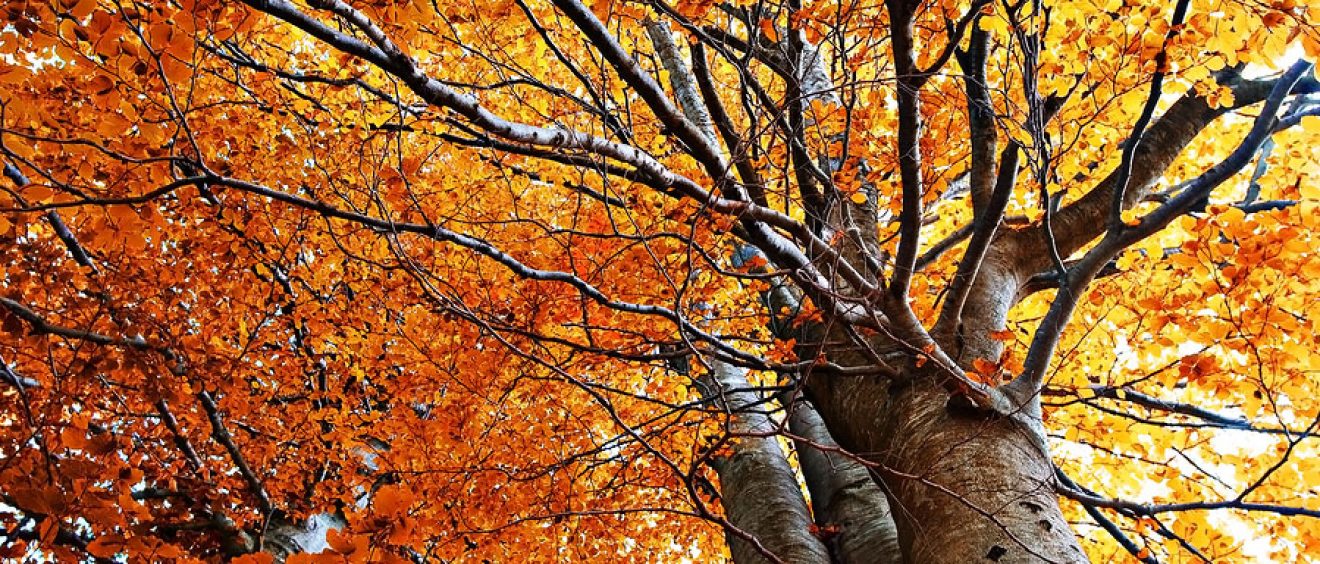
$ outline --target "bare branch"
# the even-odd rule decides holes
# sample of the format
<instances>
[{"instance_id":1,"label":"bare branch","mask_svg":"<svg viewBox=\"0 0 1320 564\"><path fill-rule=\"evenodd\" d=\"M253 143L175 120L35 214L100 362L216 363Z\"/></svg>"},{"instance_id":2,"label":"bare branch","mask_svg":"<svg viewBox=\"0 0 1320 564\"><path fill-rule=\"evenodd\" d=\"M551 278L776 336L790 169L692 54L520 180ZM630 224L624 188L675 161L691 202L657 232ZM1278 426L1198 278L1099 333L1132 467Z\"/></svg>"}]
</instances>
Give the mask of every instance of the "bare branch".
<instances>
[{"instance_id":1,"label":"bare branch","mask_svg":"<svg viewBox=\"0 0 1320 564\"><path fill-rule=\"evenodd\" d=\"M1158 564L1158 560L1149 555L1141 556L1141 550L1121 529L1105 516L1094 506L1082 503L1084 509L1091 518L1126 550L1145 564ZM1069 477L1056 467L1056 476L1062 487L1078 490L1078 486Z\"/></svg>"},{"instance_id":2,"label":"bare branch","mask_svg":"<svg viewBox=\"0 0 1320 564\"><path fill-rule=\"evenodd\" d=\"M1012 142L1004 150L1000 161L998 175L994 188L984 208L974 221L971 239L949 286L948 294L932 332L936 335L948 335L956 331L961 324L962 312L975 283L982 263L989 250L1011 197L1016 180L1020 150L1016 142Z\"/></svg>"},{"instance_id":3,"label":"bare branch","mask_svg":"<svg viewBox=\"0 0 1320 564\"><path fill-rule=\"evenodd\" d=\"M897 79L898 119L897 137L902 206L899 230L900 239L892 276L888 285L889 299L906 309L909 289L919 249L924 186L922 180L920 139L922 134L921 109L919 92L922 82L915 60L914 18L911 6L903 0L887 0L891 24L891 45Z\"/></svg>"},{"instance_id":4,"label":"bare branch","mask_svg":"<svg viewBox=\"0 0 1320 564\"><path fill-rule=\"evenodd\" d=\"M628 54L594 13L578 0L554 0L555 5L566 14L610 63L623 80L636 90L659 120L693 151L693 155L706 169L711 178L721 182L727 174L727 166L720 151L698 126L689 120L668 100L659 84ZM745 199L733 196L735 188L725 187L726 194L734 200Z\"/></svg>"},{"instance_id":5,"label":"bare branch","mask_svg":"<svg viewBox=\"0 0 1320 564\"><path fill-rule=\"evenodd\" d=\"M684 115L711 145L718 147L715 132L710 113L707 109L695 83L696 79L681 55L667 24L662 21L653 21L646 24L646 29L658 56L669 74L670 83Z\"/></svg>"},{"instance_id":6,"label":"bare branch","mask_svg":"<svg viewBox=\"0 0 1320 564\"><path fill-rule=\"evenodd\" d=\"M945 47L928 68L922 71L920 80L924 82L940 71L957 52L963 36L972 27L973 38L980 31L984 36L984 31L974 27L982 14L982 8L991 4L992 0L975 0L957 22L948 22L948 42ZM976 39L971 39L975 45ZM963 72L967 72L965 66Z\"/></svg>"},{"instance_id":7,"label":"bare branch","mask_svg":"<svg viewBox=\"0 0 1320 564\"><path fill-rule=\"evenodd\" d=\"M33 334L40 335L52 335L104 345L118 346L145 351L155 351L161 353L169 360L175 360L174 352L152 345L140 337L128 338L121 338L108 336L92 331L75 329L49 323L45 318L23 304L7 298L0 297L0 306L4 306L11 313L29 324Z\"/></svg>"},{"instance_id":8,"label":"bare branch","mask_svg":"<svg viewBox=\"0 0 1320 564\"><path fill-rule=\"evenodd\" d=\"M1141 393L1126 387L1094 385L1089 388L1097 397L1130 403L1150 410L1176 414L1194 418L1208 423L1216 428L1249 431L1268 434L1278 434L1305 438L1313 435L1308 431L1296 429L1262 427L1255 425L1246 418L1229 416L1210 410L1198 405L1167 400Z\"/></svg>"},{"instance_id":9,"label":"bare branch","mask_svg":"<svg viewBox=\"0 0 1320 564\"><path fill-rule=\"evenodd\" d=\"M1213 502L1196 502L1165 504L1149 504L1120 499L1094 496L1066 487L1059 487L1059 494L1089 506L1126 510L1138 515L1151 516L1166 513L1228 509L1250 512L1258 512L1271 513L1284 516L1302 516L1320 519L1320 511L1307 508L1266 503L1246 502L1238 499Z\"/></svg>"},{"instance_id":10,"label":"bare branch","mask_svg":"<svg viewBox=\"0 0 1320 564\"><path fill-rule=\"evenodd\" d=\"M350 15L350 19L361 22L357 26L378 31L369 33L377 44L392 48L392 53L349 36L303 13L287 0L245 0L247 5L285 21L340 50L361 58L398 77L427 102L453 110L484 130L505 139L542 147L577 149L619 160L635 166L668 186L678 182L677 176L649 155L637 148L569 129L540 127L506 120L481 106L475 97L463 94L428 76L411 59L397 50L381 32L353 10L335 1L326 5L341 6L338 11Z\"/></svg>"},{"instance_id":11,"label":"bare branch","mask_svg":"<svg viewBox=\"0 0 1320 564\"><path fill-rule=\"evenodd\" d=\"M763 181L760 174L750 161L747 154L748 148L739 134L721 100L708 66L704 48L701 43L696 43L691 46L692 69L704 104L709 109L713 124L720 134L727 148L734 166L753 201L764 207L768 206L764 190Z\"/></svg>"},{"instance_id":12,"label":"bare branch","mask_svg":"<svg viewBox=\"0 0 1320 564\"><path fill-rule=\"evenodd\" d=\"M1234 106L1225 108L1211 108L1205 99L1194 95L1187 95L1177 101L1147 129L1133 157L1133 164L1122 204L1129 207L1144 199L1148 190L1172 163L1182 150L1206 127L1218 117L1231 110L1258 103L1266 98L1280 79L1242 80L1236 69L1228 69L1219 74L1220 84L1230 88L1234 96ZM1079 199L1061 208L1052 218L1058 253L1066 258L1105 233L1118 174L1115 170ZM1012 255L1017 276L1025 278L1052 266L1042 227L1036 227L1007 234L996 243L997 248ZM1300 94L1320 90L1320 83L1310 77L1299 80L1293 92Z\"/></svg>"},{"instance_id":13,"label":"bare branch","mask_svg":"<svg viewBox=\"0 0 1320 564\"><path fill-rule=\"evenodd\" d=\"M970 160L969 189L971 193L974 215L978 217L984 214L984 209L988 204L995 180L997 137L994 109L986 79L986 64L989 47L989 33L979 27L972 30L969 39L969 48L965 51L957 50L959 64L964 74L964 87L966 94L971 147ZM951 45L956 48L956 42Z\"/></svg>"}]
</instances>

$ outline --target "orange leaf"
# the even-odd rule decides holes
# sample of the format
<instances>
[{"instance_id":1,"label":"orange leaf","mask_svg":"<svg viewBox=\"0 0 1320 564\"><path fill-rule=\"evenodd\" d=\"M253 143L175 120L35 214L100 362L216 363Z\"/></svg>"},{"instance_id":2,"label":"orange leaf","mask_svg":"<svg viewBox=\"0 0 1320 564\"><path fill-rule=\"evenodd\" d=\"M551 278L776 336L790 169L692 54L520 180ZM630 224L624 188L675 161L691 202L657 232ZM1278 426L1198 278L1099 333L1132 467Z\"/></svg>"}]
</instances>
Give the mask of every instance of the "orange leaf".
<instances>
[{"instance_id":1,"label":"orange leaf","mask_svg":"<svg viewBox=\"0 0 1320 564\"><path fill-rule=\"evenodd\" d=\"M999 367L996 363L980 358L973 359L973 366L975 373L982 377L985 382L993 379L999 371Z\"/></svg>"},{"instance_id":2,"label":"orange leaf","mask_svg":"<svg viewBox=\"0 0 1320 564\"><path fill-rule=\"evenodd\" d=\"M393 484L381 487L376 493L372 503L377 512L387 516L399 516L407 512L415 498L412 492L405 489L402 485Z\"/></svg>"},{"instance_id":3,"label":"orange leaf","mask_svg":"<svg viewBox=\"0 0 1320 564\"><path fill-rule=\"evenodd\" d=\"M55 540L60 527L58 519L51 517L46 517L41 523L38 531L40 544L44 546L50 546Z\"/></svg>"},{"instance_id":4,"label":"orange leaf","mask_svg":"<svg viewBox=\"0 0 1320 564\"><path fill-rule=\"evenodd\" d=\"M343 555L351 555L359 548L358 545L356 535L341 529L332 529L327 532L327 542L330 548L337 553Z\"/></svg>"},{"instance_id":5,"label":"orange leaf","mask_svg":"<svg viewBox=\"0 0 1320 564\"><path fill-rule=\"evenodd\" d=\"M124 540L122 536L115 534L106 534L98 537L87 545L86 551L93 556L100 558L110 558L114 556L122 550L124 546Z\"/></svg>"}]
</instances>

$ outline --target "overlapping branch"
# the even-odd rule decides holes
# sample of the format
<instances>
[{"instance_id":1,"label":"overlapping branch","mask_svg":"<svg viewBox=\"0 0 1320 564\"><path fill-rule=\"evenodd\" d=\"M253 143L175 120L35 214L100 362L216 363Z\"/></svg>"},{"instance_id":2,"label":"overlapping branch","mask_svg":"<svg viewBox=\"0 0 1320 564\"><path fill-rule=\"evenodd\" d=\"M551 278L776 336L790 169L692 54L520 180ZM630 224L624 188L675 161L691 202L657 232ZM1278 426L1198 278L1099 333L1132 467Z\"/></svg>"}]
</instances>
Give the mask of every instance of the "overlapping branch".
<instances>
[{"instance_id":1,"label":"overlapping branch","mask_svg":"<svg viewBox=\"0 0 1320 564\"><path fill-rule=\"evenodd\" d=\"M1228 157L1193 180L1179 193L1132 225L1109 230L1103 240L1086 254L1068 273L1067 282L1062 286L1033 339L1025 360L1023 372L1006 386L1013 396L1023 399L1033 397L1039 391L1058 340L1085 288L1111 259L1127 247L1155 233L1189 210L1222 183L1247 165L1260 147L1274 130L1278 113L1288 95L1311 67L1310 63L1300 61L1292 66L1276 81L1249 133Z\"/></svg>"}]
</instances>

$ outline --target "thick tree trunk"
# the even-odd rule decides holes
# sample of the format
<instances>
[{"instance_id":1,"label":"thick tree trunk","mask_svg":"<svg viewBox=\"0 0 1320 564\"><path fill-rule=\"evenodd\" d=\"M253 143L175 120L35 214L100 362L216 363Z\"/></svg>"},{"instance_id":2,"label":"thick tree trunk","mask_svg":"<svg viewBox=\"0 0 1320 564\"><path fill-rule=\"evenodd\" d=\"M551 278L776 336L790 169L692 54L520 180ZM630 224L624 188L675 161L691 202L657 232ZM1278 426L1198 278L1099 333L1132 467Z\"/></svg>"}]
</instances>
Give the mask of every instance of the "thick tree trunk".
<instances>
[{"instance_id":1,"label":"thick tree trunk","mask_svg":"<svg viewBox=\"0 0 1320 564\"><path fill-rule=\"evenodd\" d=\"M947 393L934 380L924 377L892 386L876 381L825 380L812 387L813 397L840 444L876 464L896 522L904 560L911 563L1012 562L1086 562L1086 558L1060 510L1052 480L1052 465L1038 427L1023 422L1023 418L991 418L982 413L965 413L949 405Z\"/></svg>"},{"instance_id":2,"label":"thick tree trunk","mask_svg":"<svg viewBox=\"0 0 1320 564\"><path fill-rule=\"evenodd\" d=\"M1086 562L1086 558L1059 507L1053 481L1053 467L1041 431L1017 418L988 419L983 414L963 414L947 406L947 394L936 385L918 383L893 395L882 419L887 440L878 458L895 473L884 476L894 504L904 552L909 562Z\"/></svg>"},{"instance_id":3,"label":"thick tree trunk","mask_svg":"<svg viewBox=\"0 0 1320 564\"><path fill-rule=\"evenodd\" d=\"M799 402L792 410L788 421L791 434L802 439L797 442L798 463L810 494L814 518L836 562L844 564L900 564L903 560L898 541L898 533L885 495L866 467L854 458L833 450L837 446L825 427L825 423L810 404Z\"/></svg>"},{"instance_id":4,"label":"thick tree trunk","mask_svg":"<svg viewBox=\"0 0 1320 564\"><path fill-rule=\"evenodd\" d=\"M778 426L766 414L767 405L759 395L745 390L749 386L745 371L721 362L715 362L712 379L718 387L723 407L730 412L730 430L741 436L735 439L728 454L717 459L714 465L719 477L723 505L728 520L737 530L755 537L761 545L761 549L731 531L729 535L729 545L735 564L766 563L762 548L787 563L829 563L830 559L824 545L811 531L811 516L793 471L775 435Z\"/></svg>"}]
</instances>

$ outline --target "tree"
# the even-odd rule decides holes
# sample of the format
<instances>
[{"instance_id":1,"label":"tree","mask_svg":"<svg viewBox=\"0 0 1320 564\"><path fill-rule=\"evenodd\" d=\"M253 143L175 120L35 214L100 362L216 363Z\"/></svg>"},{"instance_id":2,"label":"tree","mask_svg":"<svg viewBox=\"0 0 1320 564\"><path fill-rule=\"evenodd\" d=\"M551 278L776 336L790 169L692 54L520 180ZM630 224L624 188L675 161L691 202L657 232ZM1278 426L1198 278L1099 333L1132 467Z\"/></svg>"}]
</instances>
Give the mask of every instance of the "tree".
<instances>
[{"instance_id":1,"label":"tree","mask_svg":"<svg viewBox=\"0 0 1320 564\"><path fill-rule=\"evenodd\" d=\"M367 2L274 0L61 1L8 3L0 33L0 147L8 180L0 197L4 274L0 281L0 513L6 558L40 554L68 560L674 560L756 562L1009 562L1297 560L1320 549L1317 455L1320 97L1310 62L1320 55L1320 7L1296 2L1001 2L623 1Z\"/></svg>"}]
</instances>

